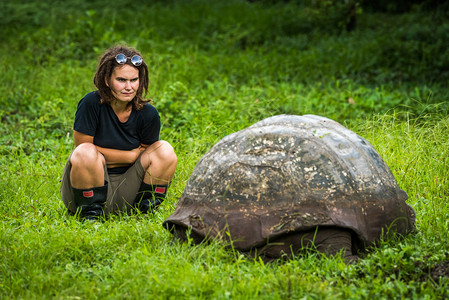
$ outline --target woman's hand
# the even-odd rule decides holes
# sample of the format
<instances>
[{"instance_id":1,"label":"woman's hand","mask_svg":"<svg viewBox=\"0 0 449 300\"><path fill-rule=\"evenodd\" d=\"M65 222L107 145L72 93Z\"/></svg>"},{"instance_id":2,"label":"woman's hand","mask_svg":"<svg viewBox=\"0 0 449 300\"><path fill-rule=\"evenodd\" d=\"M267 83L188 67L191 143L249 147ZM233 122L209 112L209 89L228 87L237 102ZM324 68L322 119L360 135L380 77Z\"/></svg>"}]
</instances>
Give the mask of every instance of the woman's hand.
<instances>
[{"instance_id":1,"label":"woman's hand","mask_svg":"<svg viewBox=\"0 0 449 300\"><path fill-rule=\"evenodd\" d=\"M108 168L127 166L132 165L138 158L145 149L140 146L134 149L128 151L126 150L121 150L105 148L99 147L97 146L98 151L102 153L106 159L106 163Z\"/></svg>"},{"instance_id":2,"label":"woman's hand","mask_svg":"<svg viewBox=\"0 0 449 300\"><path fill-rule=\"evenodd\" d=\"M145 152L145 149L147 148L142 145L140 145L140 146L136 148L131 150L130 152L132 152L135 156L135 158L133 162L135 162L141 154L144 150Z\"/></svg>"},{"instance_id":3,"label":"woman's hand","mask_svg":"<svg viewBox=\"0 0 449 300\"><path fill-rule=\"evenodd\" d=\"M131 165L138 159L141 154L146 148L142 146L136 148L131 150L120 150L114 149L104 148L97 146L98 151L103 154L106 160L107 167L109 168L127 166Z\"/></svg>"}]
</instances>

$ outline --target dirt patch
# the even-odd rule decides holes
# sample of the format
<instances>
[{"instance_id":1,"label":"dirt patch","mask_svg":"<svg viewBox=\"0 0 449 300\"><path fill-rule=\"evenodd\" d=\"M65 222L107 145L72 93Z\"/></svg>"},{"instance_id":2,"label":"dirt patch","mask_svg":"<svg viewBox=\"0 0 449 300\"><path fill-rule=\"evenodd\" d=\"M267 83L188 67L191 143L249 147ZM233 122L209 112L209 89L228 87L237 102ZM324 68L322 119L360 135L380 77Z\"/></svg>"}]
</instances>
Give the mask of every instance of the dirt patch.
<instances>
[{"instance_id":1,"label":"dirt patch","mask_svg":"<svg viewBox=\"0 0 449 300\"><path fill-rule=\"evenodd\" d=\"M445 261L437 264L432 267L429 274L432 279L436 282L438 282L441 277L449 277L449 261Z\"/></svg>"}]
</instances>

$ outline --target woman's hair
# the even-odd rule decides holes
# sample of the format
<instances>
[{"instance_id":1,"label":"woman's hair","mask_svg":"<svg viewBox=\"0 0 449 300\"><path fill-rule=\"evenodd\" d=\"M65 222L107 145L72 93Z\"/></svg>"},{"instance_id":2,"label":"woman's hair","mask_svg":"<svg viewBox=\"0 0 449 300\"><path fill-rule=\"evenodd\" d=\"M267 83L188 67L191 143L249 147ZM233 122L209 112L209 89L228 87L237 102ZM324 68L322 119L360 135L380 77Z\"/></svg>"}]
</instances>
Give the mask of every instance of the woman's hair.
<instances>
[{"instance_id":1,"label":"woman's hair","mask_svg":"<svg viewBox=\"0 0 449 300\"><path fill-rule=\"evenodd\" d=\"M101 99L101 103L107 103L109 104L115 99L110 89L105 81L109 81L115 68L122 65L117 62L115 57L119 54L123 54L129 58L138 55L143 58L139 51L133 48L123 45L118 45L110 48L104 52L100 59L98 67L93 80L95 85L98 89ZM139 73L139 86L135 97L132 101L132 104L135 109L140 110L146 102L152 101L150 100L143 99L143 95L148 93L149 80L148 75L148 68L144 59L140 66L134 66L131 61L131 59L127 59L126 64L138 69Z\"/></svg>"}]
</instances>

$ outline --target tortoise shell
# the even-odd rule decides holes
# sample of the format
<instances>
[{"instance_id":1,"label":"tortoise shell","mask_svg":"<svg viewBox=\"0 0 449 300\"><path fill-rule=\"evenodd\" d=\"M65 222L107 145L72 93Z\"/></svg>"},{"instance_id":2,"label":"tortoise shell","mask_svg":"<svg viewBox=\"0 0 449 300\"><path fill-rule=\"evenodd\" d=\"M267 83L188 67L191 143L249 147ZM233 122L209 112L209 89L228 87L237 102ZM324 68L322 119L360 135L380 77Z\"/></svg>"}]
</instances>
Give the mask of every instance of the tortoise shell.
<instances>
[{"instance_id":1,"label":"tortoise shell","mask_svg":"<svg viewBox=\"0 0 449 300\"><path fill-rule=\"evenodd\" d=\"M361 249L376 242L385 230L404 234L414 228L413 210L406 204L407 193L400 189L390 170L369 142L355 133L336 122L327 118L311 115L279 115L262 120L247 128L224 137L203 156L193 170L175 210L162 225L172 232L191 230L198 242L206 238L221 238L232 242L233 247L242 251L253 249L292 233L310 230L319 226L332 226L351 230L358 240Z\"/></svg>"}]
</instances>

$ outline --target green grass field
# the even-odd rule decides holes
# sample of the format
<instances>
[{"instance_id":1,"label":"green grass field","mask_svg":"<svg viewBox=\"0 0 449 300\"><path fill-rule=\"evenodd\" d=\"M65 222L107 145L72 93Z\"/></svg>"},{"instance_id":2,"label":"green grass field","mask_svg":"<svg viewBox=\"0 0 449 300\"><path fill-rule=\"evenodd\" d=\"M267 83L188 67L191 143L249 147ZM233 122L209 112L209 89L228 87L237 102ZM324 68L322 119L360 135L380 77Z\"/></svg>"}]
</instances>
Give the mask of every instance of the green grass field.
<instances>
[{"instance_id":1,"label":"green grass field","mask_svg":"<svg viewBox=\"0 0 449 300\"><path fill-rule=\"evenodd\" d=\"M146 3L72 0L56 4L50 1L28 1L20 3L9 0L0 4L0 71L1 77L0 96L0 299L355 299L441 299L449 297L449 280L447 270L444 276L436 276L435 268L449 261L449 169L449 89L449 19L446 11L415 8L402 14L359 10L356 29L349 32L344 29L344 17L338 4L332 9L296 3L249 2L240 0L218 1L157 1ZM417 214L417 231L408 237L384 239L355 265L347 265L339 258L320 258L313 253L287 261L268 264L245 257L217 242L204 245L181 244L160 225L171 214L196 163L221 138L267 117L278 114L314 114L334 119L370 141L390 168ZM83 223L68 215L59 195L59 182L64 164L73 147L72 123L78 101L94 88L92 81L98 58L103 50L116 43L125 43L140 49L150 69L150 97L161 115L163 125L161 137L173 145L178 156L178 168L166 202L155 215L114 216L102 223Z\"/></svg>"}]
</instances>

